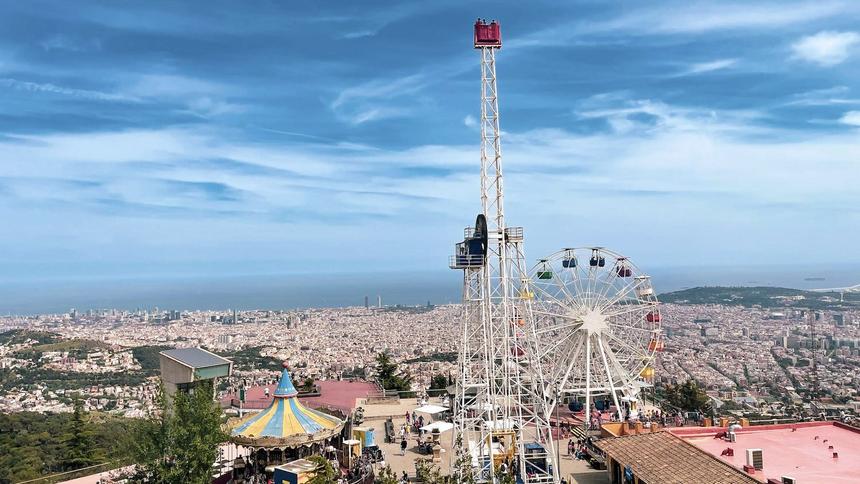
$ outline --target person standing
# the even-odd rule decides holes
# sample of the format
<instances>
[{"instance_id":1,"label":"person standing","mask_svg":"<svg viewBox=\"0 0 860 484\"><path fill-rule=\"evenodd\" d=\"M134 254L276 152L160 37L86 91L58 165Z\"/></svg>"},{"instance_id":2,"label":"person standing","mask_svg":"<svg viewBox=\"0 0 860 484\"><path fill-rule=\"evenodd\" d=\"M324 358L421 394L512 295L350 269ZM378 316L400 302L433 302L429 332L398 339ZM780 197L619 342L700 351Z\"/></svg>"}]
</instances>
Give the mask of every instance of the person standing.
<instances>
[{"instance_id":1,"label":"person standing","mask_svg":"<svg viewBox=\"0 0 860 484\"><path fill-rule=\"evenodd\" d=\"M401 455L404 456L405 456L405 451L407 446L407 442L405 438L404 437L401 441L400 447L401 449Z\"/></svg>"}]
</instances>

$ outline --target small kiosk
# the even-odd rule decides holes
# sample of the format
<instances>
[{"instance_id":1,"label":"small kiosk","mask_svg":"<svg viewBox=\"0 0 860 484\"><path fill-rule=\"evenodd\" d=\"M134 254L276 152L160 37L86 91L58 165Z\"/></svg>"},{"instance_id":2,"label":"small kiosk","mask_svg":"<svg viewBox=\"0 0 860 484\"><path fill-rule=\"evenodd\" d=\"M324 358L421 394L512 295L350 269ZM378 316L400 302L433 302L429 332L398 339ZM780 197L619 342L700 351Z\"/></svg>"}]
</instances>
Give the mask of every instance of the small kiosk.
<instances>
[{"instance_id":1,"label":"small kiosk","mask_svg":"<svg viewBox=\"0 0 860 484\"><path fill-rule=\"evenodd\" d=\"M312 462L306 459L300 459L278 466L274 467L274 471L273 478L274 484L303 484L307 482L314 476L316 469L316 465Z\"/></svg>"}]
</instances>

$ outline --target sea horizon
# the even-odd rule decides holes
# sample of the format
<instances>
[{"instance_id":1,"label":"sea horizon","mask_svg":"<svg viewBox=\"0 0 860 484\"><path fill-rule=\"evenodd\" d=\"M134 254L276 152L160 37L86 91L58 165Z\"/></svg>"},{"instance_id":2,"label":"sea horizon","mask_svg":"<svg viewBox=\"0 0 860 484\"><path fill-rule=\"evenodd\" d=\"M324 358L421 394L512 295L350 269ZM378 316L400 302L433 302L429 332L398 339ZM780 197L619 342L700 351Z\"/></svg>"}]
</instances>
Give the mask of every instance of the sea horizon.
<instances>
[{"instance_id":1,"label":"sea horizon","mask_svg":"<svg viewBox=\"0 0 860 484\"><path fill-rule=\"evenodd\" d=\"M453 271L389 271L387 272L260 274L215 276L211 275L77 278L62 278L0 282L0 315L23 315L67 313L72 307L82 312L90 309L149 310L155 308L177 310L287 310L326 307L364 306L366 296L371 306L375 306L381 296L383 306L459 303L461 291L461 276ZM649 272L657 294L703 286L767 286L800 289L817 289L850 286L860 282L860 263L799 267L786 265L734 267L676 267L656 268Z\"/></svg>"}]
</instances>

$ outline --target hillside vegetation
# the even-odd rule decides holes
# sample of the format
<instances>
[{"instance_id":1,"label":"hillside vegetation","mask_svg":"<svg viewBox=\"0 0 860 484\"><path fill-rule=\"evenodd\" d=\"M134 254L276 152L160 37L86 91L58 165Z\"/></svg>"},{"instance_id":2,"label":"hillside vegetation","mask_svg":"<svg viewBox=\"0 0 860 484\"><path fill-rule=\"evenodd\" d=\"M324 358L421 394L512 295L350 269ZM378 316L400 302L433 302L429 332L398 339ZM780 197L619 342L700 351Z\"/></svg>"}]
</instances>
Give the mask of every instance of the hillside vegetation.
<instances>
[{"instance_id":1,"label":"hillside vegetation","mask_svg":"<svg viewBox=\"0 0 860 484\"><path fill-rule=\"evenodd\" d=\"M710 304L737 305L747 307L759 306L765 308L780 308L791 307L817 309L839 309L860 305L860 294L845 294L844 302L840 302L840 294L815 292L789 288L769 287L760 286L754 287L731 287L715 286L713 287L698 287L661 294L659 298L661 302L683 304Z\"/></svg>"}]
</instances>

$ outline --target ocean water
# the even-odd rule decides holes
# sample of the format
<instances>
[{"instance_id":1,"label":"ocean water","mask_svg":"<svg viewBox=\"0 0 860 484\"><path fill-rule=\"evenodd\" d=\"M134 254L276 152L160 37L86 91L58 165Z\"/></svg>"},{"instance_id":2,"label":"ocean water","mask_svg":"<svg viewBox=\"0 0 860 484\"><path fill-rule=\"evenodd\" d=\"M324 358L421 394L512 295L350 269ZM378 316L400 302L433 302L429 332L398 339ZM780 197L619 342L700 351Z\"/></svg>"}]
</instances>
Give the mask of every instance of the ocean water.
<instances>
[{"instance_id":1,"label":"ocean water","mask_svg":"<svg viewBox=\"0 0 860 484\"><path fill-rule=\"evenodd\" d=\"M361 306L366 295L373 306L380 295L384 305L404 305L441 304L460 301L462 275L457 271L437 271L432 272L389 272L354 274L297 274L221 277L186 277L55 280L0 283L0 314L64 313L75 307L79 311L104 308L130 309L151 308L187 310L200 309L286 309L316 307ZM699 286L774 286L804 289L842 287L860 283L860 265L840 265L823 267L765 266L737 267L690 267L656 268L650 272L654 286L658 293Z\"/></svg>"}]
</instances>

